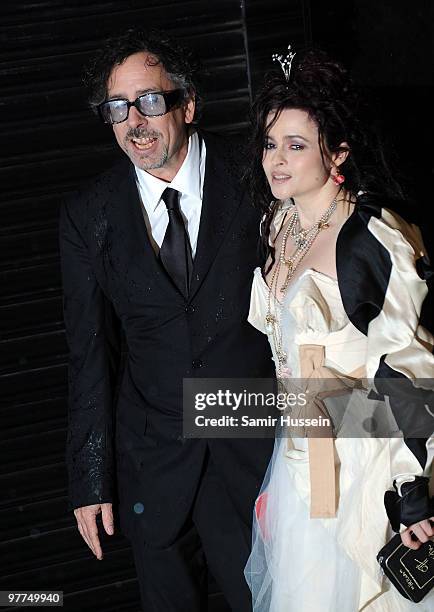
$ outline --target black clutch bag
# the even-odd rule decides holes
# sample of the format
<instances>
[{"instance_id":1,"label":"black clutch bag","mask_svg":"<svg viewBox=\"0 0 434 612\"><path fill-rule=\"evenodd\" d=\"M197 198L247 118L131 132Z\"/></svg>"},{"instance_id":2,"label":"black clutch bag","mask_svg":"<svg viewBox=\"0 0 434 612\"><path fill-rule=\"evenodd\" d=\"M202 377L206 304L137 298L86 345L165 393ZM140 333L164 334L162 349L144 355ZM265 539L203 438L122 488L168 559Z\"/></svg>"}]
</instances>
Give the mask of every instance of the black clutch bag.
<instances>
[{"instance_id":1,"label":"black clutch bag","mask_svg":"<svg viewBox=\"0 0 434 612\"><path fill-rule=\"evenodd\" d=\"M403 597L416 603L421 601L429 592L434 585L434 541L429 541L421 545L418 550L413 550L403 545L400 535L397 534L378 552L377 559L385 574Z\"/></svg>"}]
</instances>

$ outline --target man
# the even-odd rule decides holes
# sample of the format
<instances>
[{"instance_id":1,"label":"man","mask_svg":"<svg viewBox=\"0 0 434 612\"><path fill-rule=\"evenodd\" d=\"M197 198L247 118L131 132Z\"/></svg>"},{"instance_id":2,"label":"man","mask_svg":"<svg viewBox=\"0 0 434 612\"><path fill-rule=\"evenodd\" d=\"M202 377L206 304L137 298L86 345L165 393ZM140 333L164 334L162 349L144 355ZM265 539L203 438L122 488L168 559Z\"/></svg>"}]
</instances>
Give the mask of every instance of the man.
<instances>
[{"instance_id":1,"label":"man","mask_svg":"<svg viewBox=\"0 0 434 612\"><path fill-rule=\"evenodd\" d=\"M272 440L182 439L182 382L184 377L262 377L271 375L272 365L266 339L247 323L252 272L256 265L258 216L241 189L240 153L231 140L192 130L196 101L193 64L187 51L161 33L130 31L105 45L89 71L90 100L105 122L111 124L118 144L128 157L62 206L60 224L65 323L70 352L70 397L67 454L70 488L70 509L74 509L79 531L98 559L103 558L95 518L100 511L106 533L113 533L112 505L117 499L122 530L132 542L144 610L193 612L206 609L206 567L210 568L231 607L238 612L250 610L250 596L242 573L249 553L253 505L271 453ZM119 321L125 334L128 354L115 407L114 399Z\"/></svg>"}]
</instances>

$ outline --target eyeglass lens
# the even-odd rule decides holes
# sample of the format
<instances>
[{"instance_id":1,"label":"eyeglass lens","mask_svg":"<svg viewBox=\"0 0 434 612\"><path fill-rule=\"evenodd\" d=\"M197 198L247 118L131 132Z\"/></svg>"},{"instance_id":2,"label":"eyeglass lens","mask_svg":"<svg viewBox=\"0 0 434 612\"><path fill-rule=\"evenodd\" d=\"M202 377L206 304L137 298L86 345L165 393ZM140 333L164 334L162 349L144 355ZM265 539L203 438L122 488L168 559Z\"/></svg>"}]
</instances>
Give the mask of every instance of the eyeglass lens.
<instances>
[{"instance_id":1,"label":"eyeglass lens","mask_svg":"<svg viewBox=\"0 0 434 612\"><path fill-rule=\"evenodd\" d=\"M137 98L133 104L143 114L149 116L155 116L165 114L167 111L166 101L163 95L159 93L147 93ZM107 102L100 106L104 121L111 123L116 123L124 121L128 115L130 104L125 100L112 100Z\"/></svg>"}]
</instances>

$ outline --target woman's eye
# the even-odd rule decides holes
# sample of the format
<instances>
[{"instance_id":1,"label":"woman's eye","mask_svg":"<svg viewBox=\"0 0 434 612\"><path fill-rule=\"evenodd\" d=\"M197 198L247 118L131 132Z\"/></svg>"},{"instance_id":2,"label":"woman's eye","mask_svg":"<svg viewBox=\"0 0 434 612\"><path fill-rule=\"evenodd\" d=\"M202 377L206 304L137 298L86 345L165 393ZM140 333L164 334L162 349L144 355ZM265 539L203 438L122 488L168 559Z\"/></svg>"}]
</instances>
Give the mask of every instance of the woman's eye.
<instances>
[{"instance_id":1,"label":"woman's eye","mask_svg":"<svg viewBox=\"0 0 434 612\"><path fill-rule=\"evenodd\" d=\"M288 147L292 150L299 151L304 149L303 145L297 143L293 143ZM271 150L276 148L275 144L270 142L266 142L264 145L264 149L267 150Z\"/></svg>"}]
</instances>

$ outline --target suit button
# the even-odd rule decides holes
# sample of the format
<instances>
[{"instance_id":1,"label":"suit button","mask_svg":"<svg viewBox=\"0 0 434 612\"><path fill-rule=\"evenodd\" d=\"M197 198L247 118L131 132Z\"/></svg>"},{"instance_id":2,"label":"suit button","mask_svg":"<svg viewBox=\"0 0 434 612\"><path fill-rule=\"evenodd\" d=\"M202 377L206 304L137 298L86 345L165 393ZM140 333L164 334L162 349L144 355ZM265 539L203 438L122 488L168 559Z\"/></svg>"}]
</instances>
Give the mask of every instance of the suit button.
<instances>
[{"instance_id":1,"label":"suit button","mask_svg":"<svg viewBox=\"0 0 434 612\"><path fill-rule=\"evenodd\" d=\"M199 369L203 367L203 363L202 360L198 359L196 359L192 361L192 368L195 369Z\"/></svg>"},{"instance_id":2,"label":"suit button","mask_svg":"<svg viewBox=\"0 0 434 612\"><path fill-rule=\"evenodd\" d=\"M194 306L191 304L187 305L186 304L185 311L188 314L192 314L195 310Z\"/></svg>"}]
</instances>

